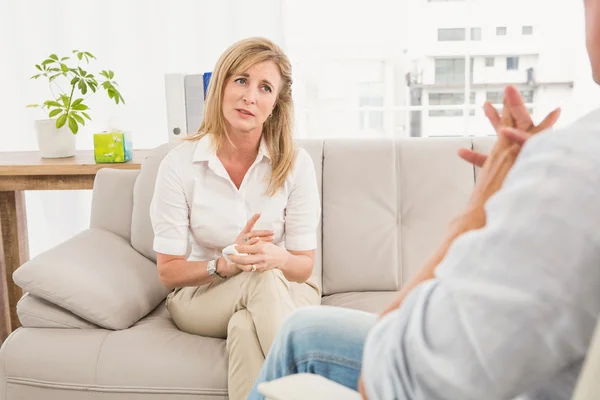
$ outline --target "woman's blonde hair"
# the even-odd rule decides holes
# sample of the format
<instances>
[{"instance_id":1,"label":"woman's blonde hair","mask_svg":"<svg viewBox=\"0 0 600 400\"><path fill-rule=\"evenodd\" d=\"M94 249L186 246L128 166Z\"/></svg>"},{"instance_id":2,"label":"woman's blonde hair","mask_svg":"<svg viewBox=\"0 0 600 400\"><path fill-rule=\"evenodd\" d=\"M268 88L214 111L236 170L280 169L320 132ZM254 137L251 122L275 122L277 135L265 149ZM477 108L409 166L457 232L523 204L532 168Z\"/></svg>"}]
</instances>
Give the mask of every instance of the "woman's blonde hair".
<instances>
[{"instance_id":1,"label":"woman's blonde hair","mask_svg":"<svg viewBox=\"0 0 600 400\"><path fill-rule=\"evenodd\" d=\"M277 66L281 75L281 84L271 116L267 118L263 125L262 135L266 143L272 163L272 169L267 194L273 195L282 187L293 166L296 154L292 139L293 113L291 65L289 59L279 47L266 38L255 37L239 41L230 46L220 57L211 76L206 98L203 121L197 133L186 140L198 140L207 135L212 135L213 143L217 152L226 140L230 140L225 129L225 121L222 109L223 96L225 85L232 76L243 73L256 64L267 61L273 61Z\"/></svg>"}]
</instances>

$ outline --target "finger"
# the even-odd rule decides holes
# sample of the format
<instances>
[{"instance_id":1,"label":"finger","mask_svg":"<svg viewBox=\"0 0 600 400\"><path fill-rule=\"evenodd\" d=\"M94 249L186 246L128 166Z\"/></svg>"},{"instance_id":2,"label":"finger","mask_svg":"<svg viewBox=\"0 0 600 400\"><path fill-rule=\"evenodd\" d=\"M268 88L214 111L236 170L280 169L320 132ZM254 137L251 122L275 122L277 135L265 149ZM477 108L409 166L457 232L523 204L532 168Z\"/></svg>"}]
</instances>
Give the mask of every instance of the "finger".
<instances>
[{"instance_id":1,"label":"finger","mask_svg":"<svg viewBox=\"0 0 600 400\"><path fill-rule=\"evenodd\" d=\"M238 255L229 255L229 257L232 262L241 266L250 266L253 264L257 264L261 262L262 262L262 256L260 255L248 255L244 256Z\"/></svg>"},{"instance_id":2,"label":"finger","mask_svg":"<svg viewBox=\"0 0 600 400\"><path fill-rule=\"evenodd\" d=\"M274 234L275 233L271 230L257 230L255 231L251 231L246 234L246 237L264 237L273 236Z\"/></svg>"},{"instance_id":3,"label":"finger","mask_svg":"<svg viewBox=\"0 0 600 400\"><path fill-rule=\"evenodd\" d=\"M525 131L528 131L534 127L531 117L520 93L514 86L510 85L505 88L505 107L507 107L514 123L512 126Z\"/></svg>"},{"instance_id":4,"label":"finger","mask_svg":"<svg viewBox=\"0 0 600 400\"><path fill-rule=\"evenodd\" d=\"M556 122L557 122L561 114L561 109L557 108L549 114L546 117L538 126L534 127L531 131L532 133L536 133L552 128Z\"/></svg>"},{"instance_id":5,"label":"finger","mask_svg":"<svg viewBox=\"0 0 600 400\"><path fill-rule=\"evenodd\" d=\"M505 89L505 94L503 102L503 109L501 115L501 120L500 125L503 126L513 127L514 125L514 120L511 114L511 111L508 104L508 100L506 95L506 91Z\"/></svg>"},{"instance_id":6,"label":"finger","mask_svg":"<svg viewBox=\"0 0 600 400\"><path fill-rule=\"evenodd\" d=\"M250 265L246 265L236 264L236 268L237 267L241 270L245 272L251 272L252 270L252 266Z\"/></svg>"},{"instance_id":7,"label":"finger","mask_svg":"<svg viewBox=\"0 0 600 400\"><path fill-rule=\"evenodd\" d=\"M464 160L478 167L482 167L489 156L472 150L470 149L462 148L458 150L458 155Z\"/></svg>"},{"instance_id":8,"label":"finger","mask_svg":"<svg viewBox=\"0 0 600 400\"><path fill-rule=\"evenodd\" d=\"M262 240L264 240L257 237L253 237L249 239L245 242L245 245L252 245L256 244Z\"/></svg>"},{"instance_id":9,"label":"finger","mask_svg":"<svg viewBox=\"0 0 600 400\"><path fill-rule=\"evenodd\" d=\"M256 254L262 251L263 247L261 244L255 244L251 245L238 245L237 244L236 249L239 253L246 254Z\"/></svg>"},{"instance_id":10,"label":"finger","mask_svg":"<svg viewBox=\"0 0 600 400\"><path fill-rule=\"evenodd\" d=\"M521 146L530 138L534 135L533 134L512 128L502 128L498 134L501 135L508 139L509 141L517 144Z\"/></svg>"},{"instance_id":11,"label":"finger","mask_svg":"<svg viewBox=\"0 0 600 400\"><path fill-rule=\"evenodd\" d=\"M256 214L255 214L250 218L242 231L242 233L247 233L251 231L253 227L260 217L261 215L262 214L258 213Z\"/></svg>"},{"instance_id":12,"label":"finger","mask_svg":"<svg viewBox=\"0 0 600 400\"><path fill-rule=\"evenodd\" d=\"M495 108L491 103L486 101L484 104L483 108L485 116L486 116L494 128L496 132L500 126L501 118L498 112Z\"/></svg>"}]
</instances>

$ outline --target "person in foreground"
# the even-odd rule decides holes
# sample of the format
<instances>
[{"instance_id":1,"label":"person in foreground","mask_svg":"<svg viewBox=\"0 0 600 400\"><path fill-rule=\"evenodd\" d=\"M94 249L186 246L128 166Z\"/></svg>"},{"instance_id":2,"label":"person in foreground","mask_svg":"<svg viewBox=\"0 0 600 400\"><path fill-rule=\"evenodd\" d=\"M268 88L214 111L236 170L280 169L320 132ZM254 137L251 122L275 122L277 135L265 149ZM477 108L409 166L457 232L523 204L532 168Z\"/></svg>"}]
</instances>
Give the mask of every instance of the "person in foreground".
<instances>
[{"instance_id":1,"label":"person in foreground","mask_svg":"<svg viewBox=\"0 0 600 400\"><path fill-rule=\"evenodd\" d=\"M150 210L154 233L153 247L157 254L158 271L163 285L174 289L167 298L166 306L178 328L188 333L227 339L229 362L228 390L230 400L241 400L247 397L278 330L286 317L298 306L320 304L320 289L311 279L320 213L320 201L314 165L307 151L292 144L293 107L291 93L291 64L279 47L265 38L251 38L232 44L218 60L209 85L204 119L198 133L171 150L160 164ZM232 244L242 255L222 254ZM262 229L255 229L255 223L262 224ZM188 240L192 245L188 258Z\"/></svg>"},{"instance_id":2,"label":"person in foreground","mask_svg":"<svg viewBox=\"0 0 600 400\"><path fill-rule=\"evenodd\" d=\"M400 399L458 399L462 400L499 399L570 399L586 354L600 311L600 111L596 111L565 129L533 135L537 130L523 114L524 108L509 106L503 110L503 118L493 117L499 124L499 138L488 157L463 150L461 156L483 166L469 207L449 225L447 239L417 275L401 291L398 298L380 317L352 310L318 307L297 311L284 324L262 369L258 383L300 372L319 374L351 388L360 390L364 398L375 400ZM600 0L585 0L587 45L595 80L600 83ZM249 399L262 399L254 386ZM505 97L510 104L513 90L509 88ZM512 124L511 115L518 129L502 127Z\"/></svg>"}]
</instances>

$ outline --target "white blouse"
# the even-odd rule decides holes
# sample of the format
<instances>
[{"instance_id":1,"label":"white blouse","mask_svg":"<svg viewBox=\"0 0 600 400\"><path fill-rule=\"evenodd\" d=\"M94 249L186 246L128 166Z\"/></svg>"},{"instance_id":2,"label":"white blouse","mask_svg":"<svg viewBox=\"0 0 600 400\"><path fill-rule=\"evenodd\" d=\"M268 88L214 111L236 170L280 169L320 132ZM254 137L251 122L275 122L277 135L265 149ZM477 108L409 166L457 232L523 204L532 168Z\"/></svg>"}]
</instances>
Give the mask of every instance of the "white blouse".
<instances>
[{"instance_id":1,"label":"white blouse","mask_svg":"<svg viewBox=\"0 0 600 400\"><path fill-rule=\"evenodd\" d=\"M150 208L150 215L154 232L153 248L156 252L172 255L188 255L188 244L192 247L188 260L203 261L217 258L224 247L233 243L252 215L259 212L261 216L253 229L272 229L275 233L274 243L289 250L305 251L315 249L317 244L317 229L321 212L321 208L316 175L312 159L304 149L298 148L296 161L283 186L272 197L266 194L271 166L271 162L265 141L261 141L257 158L247 172L238 191L210 144L212 139L208 135L197 141L186 141L174 148L162 161L158 171L154 193Z\"/></svg>"}]
</instances>

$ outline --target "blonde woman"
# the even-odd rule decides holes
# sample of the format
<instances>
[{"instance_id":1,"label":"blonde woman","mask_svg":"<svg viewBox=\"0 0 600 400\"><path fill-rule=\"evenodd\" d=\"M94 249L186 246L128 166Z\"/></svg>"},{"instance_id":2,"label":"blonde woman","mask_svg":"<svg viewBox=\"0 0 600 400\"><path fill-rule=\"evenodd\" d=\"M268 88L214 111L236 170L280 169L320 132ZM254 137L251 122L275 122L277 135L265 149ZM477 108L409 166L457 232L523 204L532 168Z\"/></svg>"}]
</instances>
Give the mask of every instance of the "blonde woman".
<instances>
[{"instance_id":1,"label":"blonde woman","mask_svg":"<svg viewBox=\"0 0 600 400\"><path fill-rule=\"evenodd\" d=\"M174 289L167 299L167 307L178 329L193 334L227 339L229 358L229 397L233 400L246 398L283 320L297 307L320 303L320 290L310 280L313 268L320 203L314 166L308 152L294 146L292 139L293 108L291 90L291 65L285 54L274 44L265 38L250 38L233 44L218 60L209 85L204 120L197 134L171 151L161 163L151 206L151 215L159 275L164 285ZM234 244L241 255L223 256L222 250ZM290 282L299 283L291 296ZM191 254L186 258L189 240L191 244Z\"/></svg>"}]
</instances>

